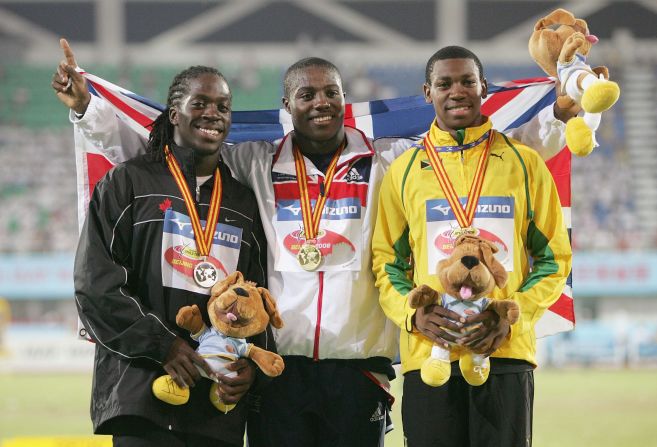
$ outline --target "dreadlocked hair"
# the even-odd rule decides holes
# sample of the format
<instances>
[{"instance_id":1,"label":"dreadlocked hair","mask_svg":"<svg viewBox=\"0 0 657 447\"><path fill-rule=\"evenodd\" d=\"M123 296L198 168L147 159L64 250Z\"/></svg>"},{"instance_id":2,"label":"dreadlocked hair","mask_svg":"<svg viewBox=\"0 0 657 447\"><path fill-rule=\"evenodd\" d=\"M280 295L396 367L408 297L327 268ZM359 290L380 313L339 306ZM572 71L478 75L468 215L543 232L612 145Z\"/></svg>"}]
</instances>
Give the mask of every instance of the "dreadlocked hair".
<instances>
[{"instance_id":1,"label":"dreadlocked hair","mask_svg":"<svg viewBox=\"0 0 657 447\"><path fill-rule=\"evenodd\" d=\"M186 69L178 73L174 78L168 90L166 106L162 112L151 124L151 129L146 148L146 152L155 160L160 161L164 160L164 146L173 144L174 131L174 127L169 118L169 113L170 109L179 105L181 101L189 92L191 80L195 79L204 74L213 74L225 81L225 78L221 72L214 68L206 66L191 66Z\"/></svg>"}]
</instances>

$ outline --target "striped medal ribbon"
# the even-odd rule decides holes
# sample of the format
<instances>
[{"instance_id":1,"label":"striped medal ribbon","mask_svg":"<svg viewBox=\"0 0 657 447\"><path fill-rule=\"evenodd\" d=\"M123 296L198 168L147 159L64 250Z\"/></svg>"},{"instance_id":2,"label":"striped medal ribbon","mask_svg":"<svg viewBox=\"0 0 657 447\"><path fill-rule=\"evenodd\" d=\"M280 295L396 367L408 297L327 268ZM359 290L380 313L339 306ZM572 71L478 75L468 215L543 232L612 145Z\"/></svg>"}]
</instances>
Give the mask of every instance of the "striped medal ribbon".
<instances>
[{"instance_id":1,"label":"striped medal ribbon","mask_svg":"<svg viewBox=\"0 0 657 447\"><path fill-rule=\"evenodd\" d=\"M321 263L322 259L322 255L319 249L315 244L319 231L319 227L323 211L337 167L338 160L346 144L343 142L334 155L325 174L325 179L324 187L320 191L313 210L308 189L307 173L304 158L298 147L294 144L293 151L297 181L299 190L303 224L303 236L305 241L301 246L296 256L299 264L305 271L313 271L317 269Z\"/></svg>"},{"instance_id":2,"label":"striped medal ribbon","mask_svg":"<svg viewBox=\"0 0 657 447\"><path fill-rule=\"evenodd\" d=\"M206 288L212 287L218 281L218 272L216 266L207 260L211 248L222 200L222 180L218 166L215 171L214 182L210 202L210 206L206 221L205 229L202 227L198 212L195 205L195 201L185 179L179 164L167 145L164 149L166 162L169 169L183 197L192 225L197 252L199 256L203 257L203 261L196 264L194 268L194 279L199 286Z\"/></svg>"},{"instance_id":3,"label":"striped medal ribbon","mask_svg":"<svg viewBox=\"0 0 657 447\"><path fill-rule=\"evenodd\" d=\"M494 131L490 129L487 141L486 146L479 159L473 181L468 194L466 208L463 207L440 158L428 132L423 142L430 163L440 185L461 228L458 234L477 234L476 230L471 227L481 193L489 156L491 143L494 138Z\"/></svg>"}]
</instances>

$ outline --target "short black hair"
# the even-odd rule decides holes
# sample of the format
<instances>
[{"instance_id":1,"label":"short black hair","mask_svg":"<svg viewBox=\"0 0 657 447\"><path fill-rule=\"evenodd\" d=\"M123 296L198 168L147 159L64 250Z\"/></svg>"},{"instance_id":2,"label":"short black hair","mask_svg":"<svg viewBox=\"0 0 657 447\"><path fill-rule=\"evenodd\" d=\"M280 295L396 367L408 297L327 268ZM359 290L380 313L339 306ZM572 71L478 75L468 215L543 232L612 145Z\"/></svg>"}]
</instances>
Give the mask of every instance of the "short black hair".
<instances>
[{"instance_id":1,"label":"short black hair","mask_svg":"<svg viewBox=\"0 0 657 447\"><path fill-rule=\"evenodd\" d=\"M432 74L435 62L439 60L454 59L472 59L475 63L479 71L480 79L484 80L483 67L481 61L472 51L460 46L446 46L434 53L428 60L425 71L425 80L427 84L431 84L431 74Z\"/></svg>"},{"instance_id":2,"label":"short black hair","mask_svg":"<svg viewBox=\"0 0 657 447\"><path fill-rule=\"evenodd\" d=\"M284 97L289 98L293 89L299 73L309 67L318 67L326 69L327 71L331 71L337 74L339 80L342 82L342 77L337 67L330 61L317 57L309 57L300 60L291 65L286 71L283 79Z\"/></svg>"}]
</instances>

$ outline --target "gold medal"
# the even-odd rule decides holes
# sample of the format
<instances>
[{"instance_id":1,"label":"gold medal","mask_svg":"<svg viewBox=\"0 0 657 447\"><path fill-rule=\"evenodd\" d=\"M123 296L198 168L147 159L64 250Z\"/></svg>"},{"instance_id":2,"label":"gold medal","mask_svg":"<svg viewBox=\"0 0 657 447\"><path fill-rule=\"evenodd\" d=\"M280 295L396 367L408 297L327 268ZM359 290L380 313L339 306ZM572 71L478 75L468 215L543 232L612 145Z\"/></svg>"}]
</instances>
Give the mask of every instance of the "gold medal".
<instances>
[{"instance_id":1,"label":"gold medal","mask_svg":"<svg viewBox=\"0 0 657 447\"><path fill-rule=\"evenodd\" d=\"M325 178L325 183L320 184L320 192L317 198L314 209L311 204L310 196L304 158L297 146L293 146L293 153L295 161L295 167L299 191L303 225L303 234L305 241L301 246L296 257L301 268L307 271L314 271L319 268L322 261L322 255L320 250L314 243L320 233L319 228L322 214L331 186L336 171L338 160L346 144L343 140L343 142L334 155L326 171Z\"/></svg>"},{"instance_id":2,"label":"gold medal","mask_svg":"<svg viewBox=\"0 0 657 447\"><path fill-rule=\"evenodd\" d=\"M304 270L309 271L314 271L318 268L321 263L322 259L322 255L320 250L313 244L306 242L301 246L297 255L297 260L299 264Z\"/></svg>"}]
</instances>

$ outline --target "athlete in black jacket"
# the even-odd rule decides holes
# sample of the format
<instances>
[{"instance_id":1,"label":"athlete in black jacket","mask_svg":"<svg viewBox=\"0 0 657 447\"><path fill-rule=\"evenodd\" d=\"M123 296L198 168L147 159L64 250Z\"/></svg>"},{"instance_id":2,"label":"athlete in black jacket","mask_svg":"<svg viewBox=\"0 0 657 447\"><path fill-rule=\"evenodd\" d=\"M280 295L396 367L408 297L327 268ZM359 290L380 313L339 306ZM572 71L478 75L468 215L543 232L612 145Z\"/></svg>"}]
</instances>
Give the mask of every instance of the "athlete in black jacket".
<instances>
[{"instance_id":1,"label":"athlete in black jacket","mask_svg":"<svg viewBox=\"0 0 657 447\"><path fill-rule=\"evenodd\" d=\"M194 350L196 344L185 331L175 325L175 316L181 306L198 304L209 327L206 307L209 291L214 281L236 270L243 272L246 278L264 286L266 279L266 245L255 198L250 190L236 181L220 159L220 150L231 123L231 95L225 80L219 72L209 67L191 67L176 76L169 90L166 110L155 122L150 137L148 154L116 166L96 185L82 232L75 260L76 301L81 319L96 345L91 412L95 433L112 434L115 446L217 446L242 444L247 408L247 398L240 399L255 379L255 369L248 360L239 359L233 367L240 372L236 378L221 377L219 397L226 403L240 402L233 411L223 415L209 401L210 380L200 378L196 365L211 372L205 362ZM166 372L181 386L191 385L191 397L186 405L173 406L156 399L151 392L152 381ZM254 341L267 349L273 350L273 337L263 334ZM213 219L212 208L220 210L215 226Z\"/></svg>"}]
</instances>

